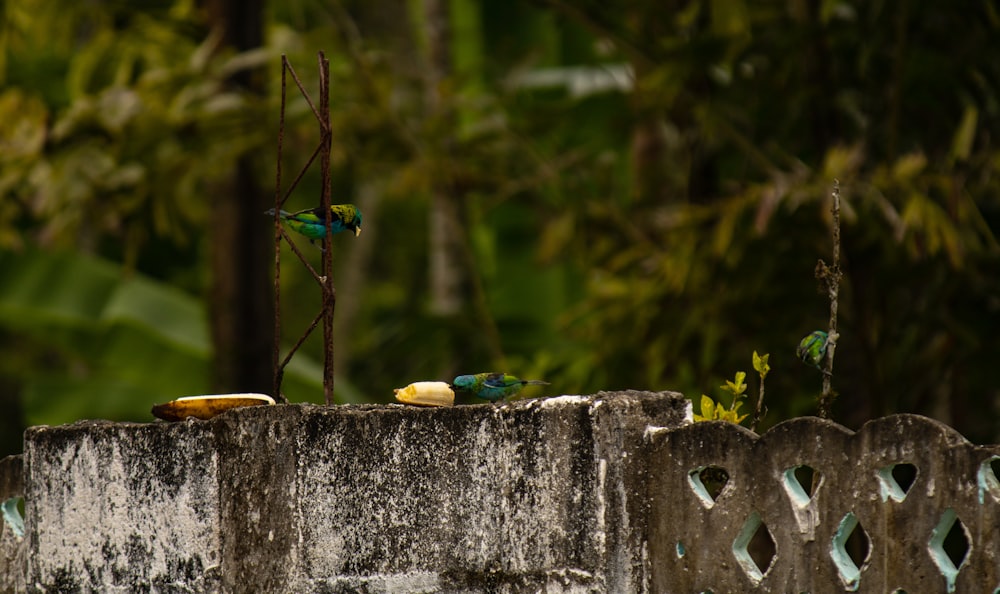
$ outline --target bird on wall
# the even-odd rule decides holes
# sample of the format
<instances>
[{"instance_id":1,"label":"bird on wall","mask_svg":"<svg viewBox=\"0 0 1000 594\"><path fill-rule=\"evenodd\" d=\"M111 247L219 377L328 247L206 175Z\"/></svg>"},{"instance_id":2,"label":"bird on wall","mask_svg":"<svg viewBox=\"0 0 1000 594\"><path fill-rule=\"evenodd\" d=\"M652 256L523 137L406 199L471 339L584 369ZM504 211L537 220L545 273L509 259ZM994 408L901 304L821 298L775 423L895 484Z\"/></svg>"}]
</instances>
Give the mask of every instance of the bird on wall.
<instances>
[{"instance_id":1,"label":"bird on wall","mask_svg":"<svg viewBox=\"0 0 1000 594\"><path fill-rule=\"evenodd\" d=\"M291 229L306 237L315 245L315 241L324 239L326 232L326 219L323 215L322 206L290 213L280 210L279 216ZM354 204L336 204L330 206L332 234L336 234L344 230L351 230L356 237L361 234L362 214ZM274 209L270 209L265 214L274 217Z\"/></svg>"},{"instance_id":2,"label":"bird on wall","mask_svg":"<svg viewBox=\"0 0 1000 594\"><path fill-rule=\"evenodd\" d=\"M817 330L804 337L800 342L796 350L797 356L805 363L813 366L819 369L822 362L827 353L828 339L828 334L823 331Z\"/></svg>"},{"instance_id":3,"label":"bird on wall","mask_svg":"<svg viewBox=\"0 0 1000 594\"><path fill-rule=\"evenodd\" d=\"M511 374L486 372L477 374L457 376L452 383L454 389L472 393L476 397L494 402L501 401L516 394L526 385L548 385L548 382L537 380L522 380Z\"/></svg>"}]
</instances>

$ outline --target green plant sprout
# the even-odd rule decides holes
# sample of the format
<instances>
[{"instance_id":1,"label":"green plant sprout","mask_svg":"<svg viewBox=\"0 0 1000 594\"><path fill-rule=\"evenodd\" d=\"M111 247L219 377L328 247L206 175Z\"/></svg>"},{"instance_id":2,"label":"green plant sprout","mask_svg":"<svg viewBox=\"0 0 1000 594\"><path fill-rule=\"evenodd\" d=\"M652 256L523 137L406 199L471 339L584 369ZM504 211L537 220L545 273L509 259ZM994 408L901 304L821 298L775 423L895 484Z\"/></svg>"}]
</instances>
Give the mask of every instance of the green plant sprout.
<instances>
[{"instance_id":1,"label":"green plant sprout","mask_svg":"<svg viewBox=\"0 0 1000 594\"><path fill-rule=\"evenodd\" d=\"M729 392L733 395L729 408L725 407L721 401L717 402L707 395L701 395L701 415L694 414L694 421L721 420L739 424L746 418L748 414L739 415L739 411L746 388L745 380L746 372L738 371L735 375L734 381L727 380L725 385L721 386L722 390Z\"/></svg>"},{"instance_id":2,"label":"green plant sprout","mask_svg":"<svg viewBox=\"0 0 1000 594\"><path fill-rule=\"evenodd\" d=\"M747 384L745 382L747 372L737 371L732 381L728 380L720 388L733 396L728 408L723 405L721 401L715 401L707 395L701 395L701 414L694 414L695 422L714 420L720 420L739 424L748 417L750 413L740 414L740 409L746 397ZM768 362L769 354L760 355L754 350L753 355L753 366L760 378L760 385L757 403L751 428L754 429L764 411L763 403L764 391L764 379L770 370Z\"/></svg>"},{"instance_id":3,"label":"green plant sprout","mask_svg":"<svg viewBox=\"0 0 1000 594\"><path fill-rule=\"evenodd\" d=\"M766 414L766 409L763 405L765 390L765 379L770 370L769 360L769 354L760 355L754 350L752 360L754 370L758 373L759 379L759 387L758 398L752 421L750 427L751 431L756 431L757 426L763 414Z\"/></svg>"}]
</instances>

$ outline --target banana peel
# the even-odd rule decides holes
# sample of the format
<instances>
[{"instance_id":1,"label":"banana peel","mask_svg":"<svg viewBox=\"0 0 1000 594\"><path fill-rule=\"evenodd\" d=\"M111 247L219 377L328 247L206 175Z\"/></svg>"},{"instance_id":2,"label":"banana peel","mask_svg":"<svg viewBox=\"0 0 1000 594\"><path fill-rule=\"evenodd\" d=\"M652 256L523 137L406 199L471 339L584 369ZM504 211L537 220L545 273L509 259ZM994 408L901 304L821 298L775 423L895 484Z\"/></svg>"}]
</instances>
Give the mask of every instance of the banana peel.
<instances>
[{"instance_id":1,"label":"banana peel","mask_svg":"<svg viewBox=\"0 0 1000 594\"><path fill-rule=\"evenodd\" d=\"M421 406L453 406L455 397L455 393L448 383L436 381L413 382L406 387L394 390L396 400L402 403Z\"/></svg>"},{"instance_id":2,"label":"banana peel","mask_svg":"<svg viewBox=\"0 0 1000 594\"><path fill-rule=\"evenodd\" d=\"M152 414L158 418L169 421L179 421L188 417L192 417L205 420L210 419L230 409L249 406L268 405L274 405L275 401L269 396L263 394L244 393L240 394L210 395L184 397L166 403L153 406Z\"/></svg>"}]
</instances>

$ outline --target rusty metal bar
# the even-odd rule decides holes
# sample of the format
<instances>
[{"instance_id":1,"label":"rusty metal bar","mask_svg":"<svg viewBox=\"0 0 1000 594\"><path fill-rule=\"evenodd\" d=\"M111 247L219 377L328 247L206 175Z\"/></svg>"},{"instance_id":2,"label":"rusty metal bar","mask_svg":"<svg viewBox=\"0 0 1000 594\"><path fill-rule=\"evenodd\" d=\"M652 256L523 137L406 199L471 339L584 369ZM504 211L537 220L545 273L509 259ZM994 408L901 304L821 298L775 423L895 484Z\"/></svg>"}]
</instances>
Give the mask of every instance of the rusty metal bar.
<instances>
[{"instance_id":1,"label":"rusty metal bar","mask_svg":"<svg viewBox=\"0 0 1000 594\"><path fill-rule=\"evenodd\" d=\"M326 234L323 240L322 275L318 273L281 225L280 212L284 203L319 155L322 181L321 207L325 213L330 213L331 191L330 159L332 139L329 106L329 63L322 51L318 55L320 90L319 109L317 109L286 56L282 55L281 98L277 153L274 223L275 266L274 289L275 311L275 339L272 358L274 379L273 390L275 399L280 402L288 402L281 392L284 370L293 356L322 319L324 328L324 369L323 378L325 402L328 406L333 403L334 373L333 364L333 317L336 297L332 279L332 216L326 215ZM280 356L281 319L280 314L280 250L282 238L287 242L291 250L309 271L321 288L323 297L321 310L282 360ZM285 192L281 188L283 145L286 103L286 73L290 73L298 88L319 122L321 137L318 145Z\"/></svg>"},{"instance_id":2,"label":"rusty metal bar","mask_svg":"<svg viewBox=\"0 0 1000 594\"><path fill-rule=\"evenodd\" d=\"M273 378L272 396L277 402L284 403L288 401L281 392L284 365L279 365L281 325L280 292L280 243L283 230L280 224L280 210L283 202L281 185L282 177L282 163L285 107L286 101L286 74L287 60L286 56L282 54L281 89L281 97L277 145L276 174L274 217L274 339L272 358Z\"/></svg>"},{"instance_id":3,"label":"rusty metal bar","mask_svg":"<svg viewBox=\"0 0 1000 594\"><path fill-rule=\"evenodd\" d=\"M332 138L329 107L329 62L321 51L318 57L320 77L320 112L321 142L320 165L322 179L321 206L325 215L326 232L323 241L324 249L322 259L324 275L323 281L325 288L323 292L324 366L324 390L325 402L328 406L333 404L334 381L333 338L333 318L336 300L335 290L332 279L332 217L330 212L331 194L330 158Z\"/></svg>"}]
</instances>

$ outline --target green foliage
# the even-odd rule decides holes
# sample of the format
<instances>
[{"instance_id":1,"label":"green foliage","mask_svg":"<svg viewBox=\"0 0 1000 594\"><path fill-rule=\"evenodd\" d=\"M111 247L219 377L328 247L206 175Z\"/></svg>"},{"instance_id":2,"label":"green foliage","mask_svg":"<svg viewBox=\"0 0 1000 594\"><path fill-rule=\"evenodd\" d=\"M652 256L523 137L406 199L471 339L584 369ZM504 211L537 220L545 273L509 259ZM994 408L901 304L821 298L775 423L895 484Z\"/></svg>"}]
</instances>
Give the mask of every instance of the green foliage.
<instances>
[{"instance_id":1,"label":"green foliage","mask_svg":"<svg viewBox=\"0 0 1000 594\"><path fill-rule=\"evenodd\" d=\"M729 408L724 407L722 403L714 401L709 396L702 394L700 403L701 414L693 414L694 421L722 420L737 424L749 417L749 413L740 415L739 411L744 402L747 386L745 382L746 373L742 371L735 372L734 380L727 380L720 388L731 395ZM769 354L759 355L755 349L752 356L753 369L758 373L760 384L758 407L751 428L755 427L763 401L764 389L764 380L770 371Z\"/></svg>"},{"instance_id":2,"label":"green foliage","mask_svg":"<svg viewBox=\"0 0 1000 594\"><path fill-rule=\"evenodd\" d=\"M207 331L205 308L201 302L168 285L140 275L124 273L120 266L85 255L34 250L18 253L0 250L0 323L6 330L0 337L0 347L10 354L0 366L0 373L16 378L21 386L26 419L29 424L69 423L88 416L116 420L151 420L150 406L186 395L204 394L209 388L210 343ZM317 365L304 356L289 368L286 391L300 399L321 400L321 380ZM341 385L343 398L357 399L350 385Z\"/></svg>"},{"instance_id":3,"label":"green foliage","mask_svg":"<svg viewBox=\"0 0 1000 594\"><path fill-rule=\"evenodd\" d=\"M195 3L66 3L49 0L5 3L0 61L0 185L0 246L83 251L182 289L191 300L207 294L205 269L213 231L208 216L212 184L245 150L255 152L262 184L272 184L279 54L287 53L308 90L316 90L315 55L321 48L331 60L334 184L337 201L361 203L367 228L358 241L337 247L339 380L363 384L365 397L385 402L394 388L419 379L446 379L443 369L502 369L524 377L545 377L563 394L643 386L691 392L724 381L714 370L738 368L757 341L793 350L802 328L823 326L827 308L812 275L817 259L828 255L830 180L841 179L844 259L838 350L838 419L852 426L885 412L950 410L950 421L972 439L996 440L985 399L994 389L990 371L997 356L1000 243L1000 153L996 145L1000 68L995 49L997 15L989 3L896 10L881 3L755 4L694 1L671 13L660 3L456 3L453 72L440 83L438 110L426 106L426 22L379 18L386 4L283 3L267 15L268 48L243 55L218 54ZM3 317L4 357L26 369L64 369L96 384L98 364L89 356L95 326L103 328L100 352L127 368L146 327L143 291L128 292L117 307L130 322L95 322L91 309L104 298L65 266L46 299L55 310L77 299L91 321L29 333L11 316ZM428 309L429 197L444 187L456 200L466 252L462 313L444 320ZM788 356L773 363L774 419L813 411L812 372ZM290 334L308 324L317 308L319 294L306 272L284 259L282 315ZM291 92L288 107L286 176L309 158L317 138L309 107ZM259 101L223 84L229 74L267 65L269 97ZM321 180L311 171L287 205L290 210L314 206ZM198 331L181 325L156 339L183 353ZM54 419L93 414L101 400L80 396L80 408ZM502 359L490 347L489 327L498 329ZM317 359L321 341L311 338L302 352ZM260 234L246 241L267 241L269 221L262 215ZM762 381L771 364L753 364ZM716 401L702 415L720 415Z\"/></svg>"},{"instance_id":4,"label":"green foliage","mask_svg":"<svg viewBox=\"0 0 1000 594\"><path fill-rule=\"evenodd\" d=\"M739 410L743 402L744 394L747 387L745 383L746 372L736 372L734 381L727 380L725 385L721 386L722 390L731 393L731 404L728 409L723 406L721 402L714 402L708 395L701 395L701 415L694 414L694 421L721 420L739 424L749 415L745 414L740 415Z\"/></svg>"},{"instance_id":5,"label":"green foliage","mask_svg":"<svg viewBox=\"0 0 1000 594\"><path fill-rule=\"evenodd\" d=\"M257 123L268 108L226 85L226 79L235 73L271 62L275 57L267 51L213 57L214 36L201 40L192 34L190 15L179 2L167 17L135 10L119 16L82 7L73 9L51 0L33 0L34 17L4 5L19 16L11 21L2 51L19 59L8 61L10 84L0 95L0 119L19 123L3 130L0 154L0 187L6 207L0 213L0 248L22 246L22 236L12 233L11 224L30 230L40 244L64 249L84 243L99 247L106 239L118 243L128 265L135 266L144 247L157 240L185 246L207 222L208 206L205 196L209 183L228 172L237 156L271 138ZM40 53L61 64L62 86L55 92L52 84L39 89L14 66L23 58L34 59ZM82 28L43 48L37 44L74 21ZM78 34L86 43L69 42Z\"/></svg>"}]
</instances>

